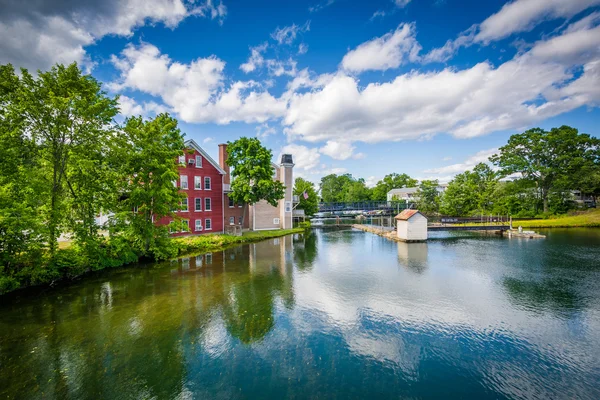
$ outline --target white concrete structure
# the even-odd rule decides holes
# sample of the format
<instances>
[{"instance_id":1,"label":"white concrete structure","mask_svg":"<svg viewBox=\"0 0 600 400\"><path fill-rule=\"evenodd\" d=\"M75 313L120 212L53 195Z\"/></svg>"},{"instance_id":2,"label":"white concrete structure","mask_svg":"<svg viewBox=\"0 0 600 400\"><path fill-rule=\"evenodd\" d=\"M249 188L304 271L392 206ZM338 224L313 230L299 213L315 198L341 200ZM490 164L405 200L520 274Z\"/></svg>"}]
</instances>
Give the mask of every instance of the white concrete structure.
<instances>
[{"instance_id":1,"label":"white concrete structure","mask_svg":"<svg viewBox=\"0 0 600 400\"><path fill-rule=\"evenodd\" d=\"M408 209L403 211L395 217L397 224L397 236L399 240L409 242L418 242L427 240L428 235L427 232L427 218L417 210L412 210Z\"/></svg>"}]
</instances>

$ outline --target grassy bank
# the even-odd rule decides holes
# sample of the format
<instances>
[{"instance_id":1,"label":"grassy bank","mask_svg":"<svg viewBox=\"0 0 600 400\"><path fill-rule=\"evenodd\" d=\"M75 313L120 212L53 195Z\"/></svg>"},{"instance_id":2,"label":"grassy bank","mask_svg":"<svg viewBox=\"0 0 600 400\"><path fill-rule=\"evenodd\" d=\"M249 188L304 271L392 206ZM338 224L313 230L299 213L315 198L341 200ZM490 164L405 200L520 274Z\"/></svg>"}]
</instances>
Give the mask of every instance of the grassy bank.
<instances>
[{"instance_id":1,"label":"grassy bank","mask_svg":"<svg viewBox=\"0 0 600 400\"><path fill-rule=\"evenodd\" d=\"M294 228L296 229L246 232L241 236L235 236L220 234L180 237L173 240L178 250L178 255L183 255L194 252L207 252L218 251L233 245L237 245L247 243L256 242L267 239L275 238L295 233L300 233L304 232L304 228Z\"/></svg>"},{"instance_id":2,"label":"grassy bank","mask_svg":"<svg viewBox=\"0 0 600 400\"><path fill-rule=\"evenodd\" d=\"M0 265L0 295L20 289L36 286L51 286L56 283L73 280L94 271L131 265L140 261L141 256L133 251L126 241L118 237L107 242L99 256L93 260L83 255L76 245L66 242L61 246L52 260L48 259L45 254L35 261L21 266L8 273ZM175 255L184 255L190 253L211 252L221 250L234 245L261 241L266 239L275 238L291 234L304 232L305 228L296 228L296 229L247 232L240 236L234 236L223 234L217 234L181 237L170 240L168 244L168 254Z\"/></svg>"},{"instance_id":3,"label":"grassy bank","mask_svg":"<svg viewBox=\"0 0 600 400\"><path fill-rule=\"evenodd\" d=\"M539 220L513 221L513 226L516 227L521 226L524 228L557 228L580 227L600 227L600 210L592 210L576 215L570 216L566 215L547 219Z\"/></svg>"}]
</instances>

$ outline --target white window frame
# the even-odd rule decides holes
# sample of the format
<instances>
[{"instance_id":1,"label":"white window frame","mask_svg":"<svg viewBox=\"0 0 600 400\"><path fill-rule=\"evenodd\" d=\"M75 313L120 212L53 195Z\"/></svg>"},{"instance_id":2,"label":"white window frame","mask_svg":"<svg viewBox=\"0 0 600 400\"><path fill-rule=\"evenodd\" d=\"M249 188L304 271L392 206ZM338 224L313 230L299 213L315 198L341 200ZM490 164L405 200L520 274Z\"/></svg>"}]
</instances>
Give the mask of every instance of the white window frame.
<instances>
[{"instance_id":1,"label":"white window frame","mask_svg":"<svg viewBox=\"0 0 600 400\"><path fill-rule=\"evenodd\" d=\"M194 176L194 190L202 190L202 187L203 181L201 176Z\"/></svg>"},{"instance_id":2,"label":"white window frame","mask_svg":"<svg viewBox=\"0 0 600 400\"><path fill-rule=\"evenodd\" d=\"M203 230L202 219L196 219L195 222L195 231L198 232L202 231ZM200 224L197 223L199 222Z\"/></svg>"},{"instance_id":3,"label":"white window frame","mask_svg":"<svg viewBox=\"0 0 600 400\"><path fill-rule=\"evenodd\" d=\"M211 179L210 177L204 177L204 190L212 190L212 186ZM208 189L207 186L207 182L208 184Z\"/></svg>"},{"instance_id":4,"label":"white window frame","mask_svg":"<svg viewBox=\"0 0 600 400\"><path fill-rule=\"evenodd\" d=\"M212 199L208 197L207 196L204 200L204 210L207 211L212 211ZM209 207L207 207L207 200L208 202Z\"/></svg>"},{"instance_id":5,"label":"white window frame","mask_svg":"<svg viewBox=\"0 0 600 400\"><path fill-rule=\"evenodd\" d=\"M280 223L280 218L274 218L273 220L273 224L275 225L279 225Z\"/></svg>"},{"instance_id":6,"label":"white window frame","mask_svg":"<svg viewBox=\"0 0 600 400\"><path fill-rule=\"evenodd\" d=\"M181 164L185 164L186 160L186 159L185 155L180 155L178 158L178 163Z\"/></svg>"},{"instance_id":7,"label":"white window frame","mask_svg":"<svg viewBox=\"0 0 600 400\"><path fill-rule=\"evenodd\" d=\"M229 202L229 208L234 208L235 206L235 204L233 200L234 199L228 198Z\"/></svg>"},{"instance_id":8,"label":"white window frame","mask_svg":"<svg viewBox=\"0 0 600 400\"><path fill-rule=\"evenodd\" d=\"M202 211L202 198L198 197L194 199L194 210L195 212L199 212ZM198 208L198 199L200 202L200 208Z\"/></svg>"},{"instance_id":9,"label":"white window frame","mask_svg":"<svg viewBox=\"0 0 600 400\"><path fill-rule=\"evenodd\" d=\"M238 224L241 225L242 225L242 221L243 217L242 216L238 216Z\"/></svg>"},{"instance_id":10,"label":"white window frame","mask_svg":"<svg viewBox=\"0 0 600 400\"><path fill-rule=\"evenodd\" d=\"M181 222L181 232L184 232L189 233L189 219L182 219ZM184 228L185 225L185 230Z\"/></svg>"},{"instance_id":11,"label":"white window frame","mask_svg":"<svg viewBox=\"0 0 600 400\"><path fill-rule=\"evenodd\" d=\"M205 230L212 230L212 222L211 218L207 218L206 220L205 218Z\"/></svg>"},{"instance_id":12,"label":"white window frame","mask_svg":"<svg viewBox=\"0 0 600 400\"><path fill-rule=\"evenodd\" d=\"M235 225L235 218L234 216L230 216L229 219L229 225Z\"/></svg>"},{"instance_id":13,"label":"white window frame","mask_svg":"<svg viewBox=\"0 0 600 400\"><path fill-rule=\"evenodd\" d=\"M176 227L176 224L174 220L172 221L170 221L168 225L169 225L169 232L170 234L177 233L179 232L173 227Z\"/></svg>"},{"instance_id":14,"label":"white window frame","mask_svg":"<svg viewBox=\"0 0 600 400\"><path fill-rule=\"evenodd\" d=\"M188 176L186 175L180 175L180 181L181 189L184 190L188 190L189 186L188 181ZM185 181L185 185L184 183Z\"/></svg>"},{"instance_id":15,"label":"white window frame","mask_svg":"<svg viewBox=\"0 0 600 400\"><path fill-rule=\"evenodd\" d=\"M202 156L198 155L196 155L195 158L195 162L196 168L202 168Z\"/></svg>"},{"instance_id":16,"label":"white window frame","mask_svg":"<svg viewBox=\"0 0 600 400\"><path fill-rule=\"evenodd\" d=\"M175 188L177 188L177 180L172 180L172 183Z\"/></svg>"},{"instance_id":17,"label":"white window frame","mask_svg":"<svg viewBox=\"0 0 600 400\"><path fill-rule=\"evenodd\" d=\"M181 201L180 212L188 212L189 210L188 198L186 197ZM183 207L185 204L185 210Z\"/></svg>"},{"instance_id":18,"label":"white window frame","mask_svg":"<svg viewBox=\"0 0 600 400\"><path fill-rule=\"evenodd\" d=\"M287 213L292 212L292 206L290 201L285 201L285 212Z\"/></svg>"}]
</instances>

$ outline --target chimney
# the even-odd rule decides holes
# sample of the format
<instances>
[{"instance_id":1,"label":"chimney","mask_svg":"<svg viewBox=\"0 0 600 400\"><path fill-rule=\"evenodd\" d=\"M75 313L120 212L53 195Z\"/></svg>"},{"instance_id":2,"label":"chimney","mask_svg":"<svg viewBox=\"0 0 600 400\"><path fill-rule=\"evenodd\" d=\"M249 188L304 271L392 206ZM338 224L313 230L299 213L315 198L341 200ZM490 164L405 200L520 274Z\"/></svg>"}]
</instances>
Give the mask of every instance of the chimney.
<instances>
[{"instance_id":1,"label":"chimney","mask_svg":"<svg viewBox=\"0 0 600 400\"><path fill-rule=\"evenodd\" d=\"M226 174L223 178L223 183L226 184L230 184L230 169L228 164L226 163L228 155L227 150L227 144L223 143L225 144L219 144L219 165L226 173Z\"/></svg>"}]
</instances>

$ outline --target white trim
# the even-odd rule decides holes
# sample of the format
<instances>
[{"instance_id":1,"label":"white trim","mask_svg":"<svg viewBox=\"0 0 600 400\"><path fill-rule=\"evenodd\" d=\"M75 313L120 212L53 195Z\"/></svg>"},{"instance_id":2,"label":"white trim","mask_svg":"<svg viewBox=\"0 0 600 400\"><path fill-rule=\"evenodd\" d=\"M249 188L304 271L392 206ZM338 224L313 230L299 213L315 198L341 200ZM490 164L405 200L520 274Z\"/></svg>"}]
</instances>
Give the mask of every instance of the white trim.
<instances>
[{"instance_id":1,"label":"white trim","mask_svg":"<svg viewBox=\"0 0 600 400\"><path fill-rule=\"evenodd\" d=\"M205 218L205 222L204 228L206 230L212 230L212 219L210 218ZM210 228L207 227L207 223L206 222L209 221L210 221Z\"/></svg>"},{"instance_id":2,"label":"white trim","mask_svg":"<svg viewBox=\"0 0 600 400\"><path fill-rule=\"evenodd\" d=\"M194 190L202 190L202 187L203 183L202 176L198 176L194 175ZM197 187L196 184L196 178L199 178L200 187Z\"/></svg>"},{"instance_id":3,"label":"white trim","mask_svg":"<svg viewBox=\"0 0 600 400\"><path fill-rule=\"evenodd\" d=\"M194 140L190 139L191 140L188 140L184 143L185 147L189 147L192 148L197 151L211 164L215 167L220 174L224 175L227 173L219 166L220 165L213 160L196 142Z\"/></svg>"},{"instance_id":4,"label":"white trim","mask_svg":"<svg viewBox=\"0 0 600 400\"><path fill-rule=\"evenodd\" d=\"M180 186L181 190L188 190L189 188L189 183L188 176L186 175L180 175ZM183 187L184 178L185 178L185 186L187 187Z\"/></svg>"},{"instance_id":5,"label":"white trim","mask_svg":"<svg viewBox=\"0 0 600 400\"><path fill-rule=\"evenodd\" d=\"M196 168L202 168L202 164L203 164L202 160L202 156L200 156L196 155L194 161L195 159L195 164ZM198 159L200 159L200 163L198 163Z\"/></svg>"},{"instance_id":6,"label":"white trim","mask_svg":"<svg viewBox=\"0 0 600 400\"><path fill-rule=\"evenodd\" d=\"M203 231L202 219L201 218L199 219L195 219L194 221L195 225L194 226L194 230L195 232L199 232ZM198 225L197 222L200 222L200 229L198 229Z\"/></svg>"},{"instance_id":7,"label":"white trim","mask_svg":"<svg viewBox=\"0 0 600 400\"><path fill-rule=\"evenodd\" d=\"M180 212L189 212L189 205L188 198L186 197L181 201L180 208ZM183 209L184 199L185 201L186 208L184 211Z\"/></svg>"},{"instance_id":8,"label":"white trim","mask_svg":"<svg viewBox=\"0 0 600 400\"><path fill-rule=\"evenodd\" d=\"M194 212L199 212L203 211L202 206L203 199L200 197L195 197L194 200ZM197 200L201 200L200 201L201 208L199 210L197 207Z\"/></svg>"},{"instance_id":9,"label":"white trim","mask_svg":"<svg viewBox=\"0 0 600 400\"><path fill-rule=\"evenodd\" d=\"M204 211L213 211L212 206L212 198L208 197L205 197L204 200ZM209 200L210 204L210 208L207 208L206 205L206 200Z\"/></svg>"},{"instance_id":10,"label":"white trim","mask_svg":"<svg viewBox=\"0 0 600 400\"><path fill-rule=\"evenodd\" d=\"M222 233L225 233L224 216L224 210L225 208L223 200L224 198L224 191L223 189L221 194L222 210L222 215L221 219L223 222L222 229ZM224 188L224 175L221 175L222 183L222 188Z\"/></svg>"},{"instance_id":11,"label":"white trim","mask_svg":"<svg viewBox=\"0 0 600 400\"><path fill-rule=\"evenodd\" d=\"M208 190L212 190L212 182L211 177L207 176L206 175L203 179L204 185L203 190ZM208 180L208 184L209 188L208 189L206 188L207 178Z\"/></svg>"},{"instance_id":12,"label":"white trim","mask_svg":"<svg viewBox=\"0 0 600 400\"><path fill-rule=\"evenodd\" d=\"M190 219L182 219L181 222L181 232L190 233L189 220ZM186 225L186 230L183 230L183 226Z\"/></svg>"}]
</instances>

